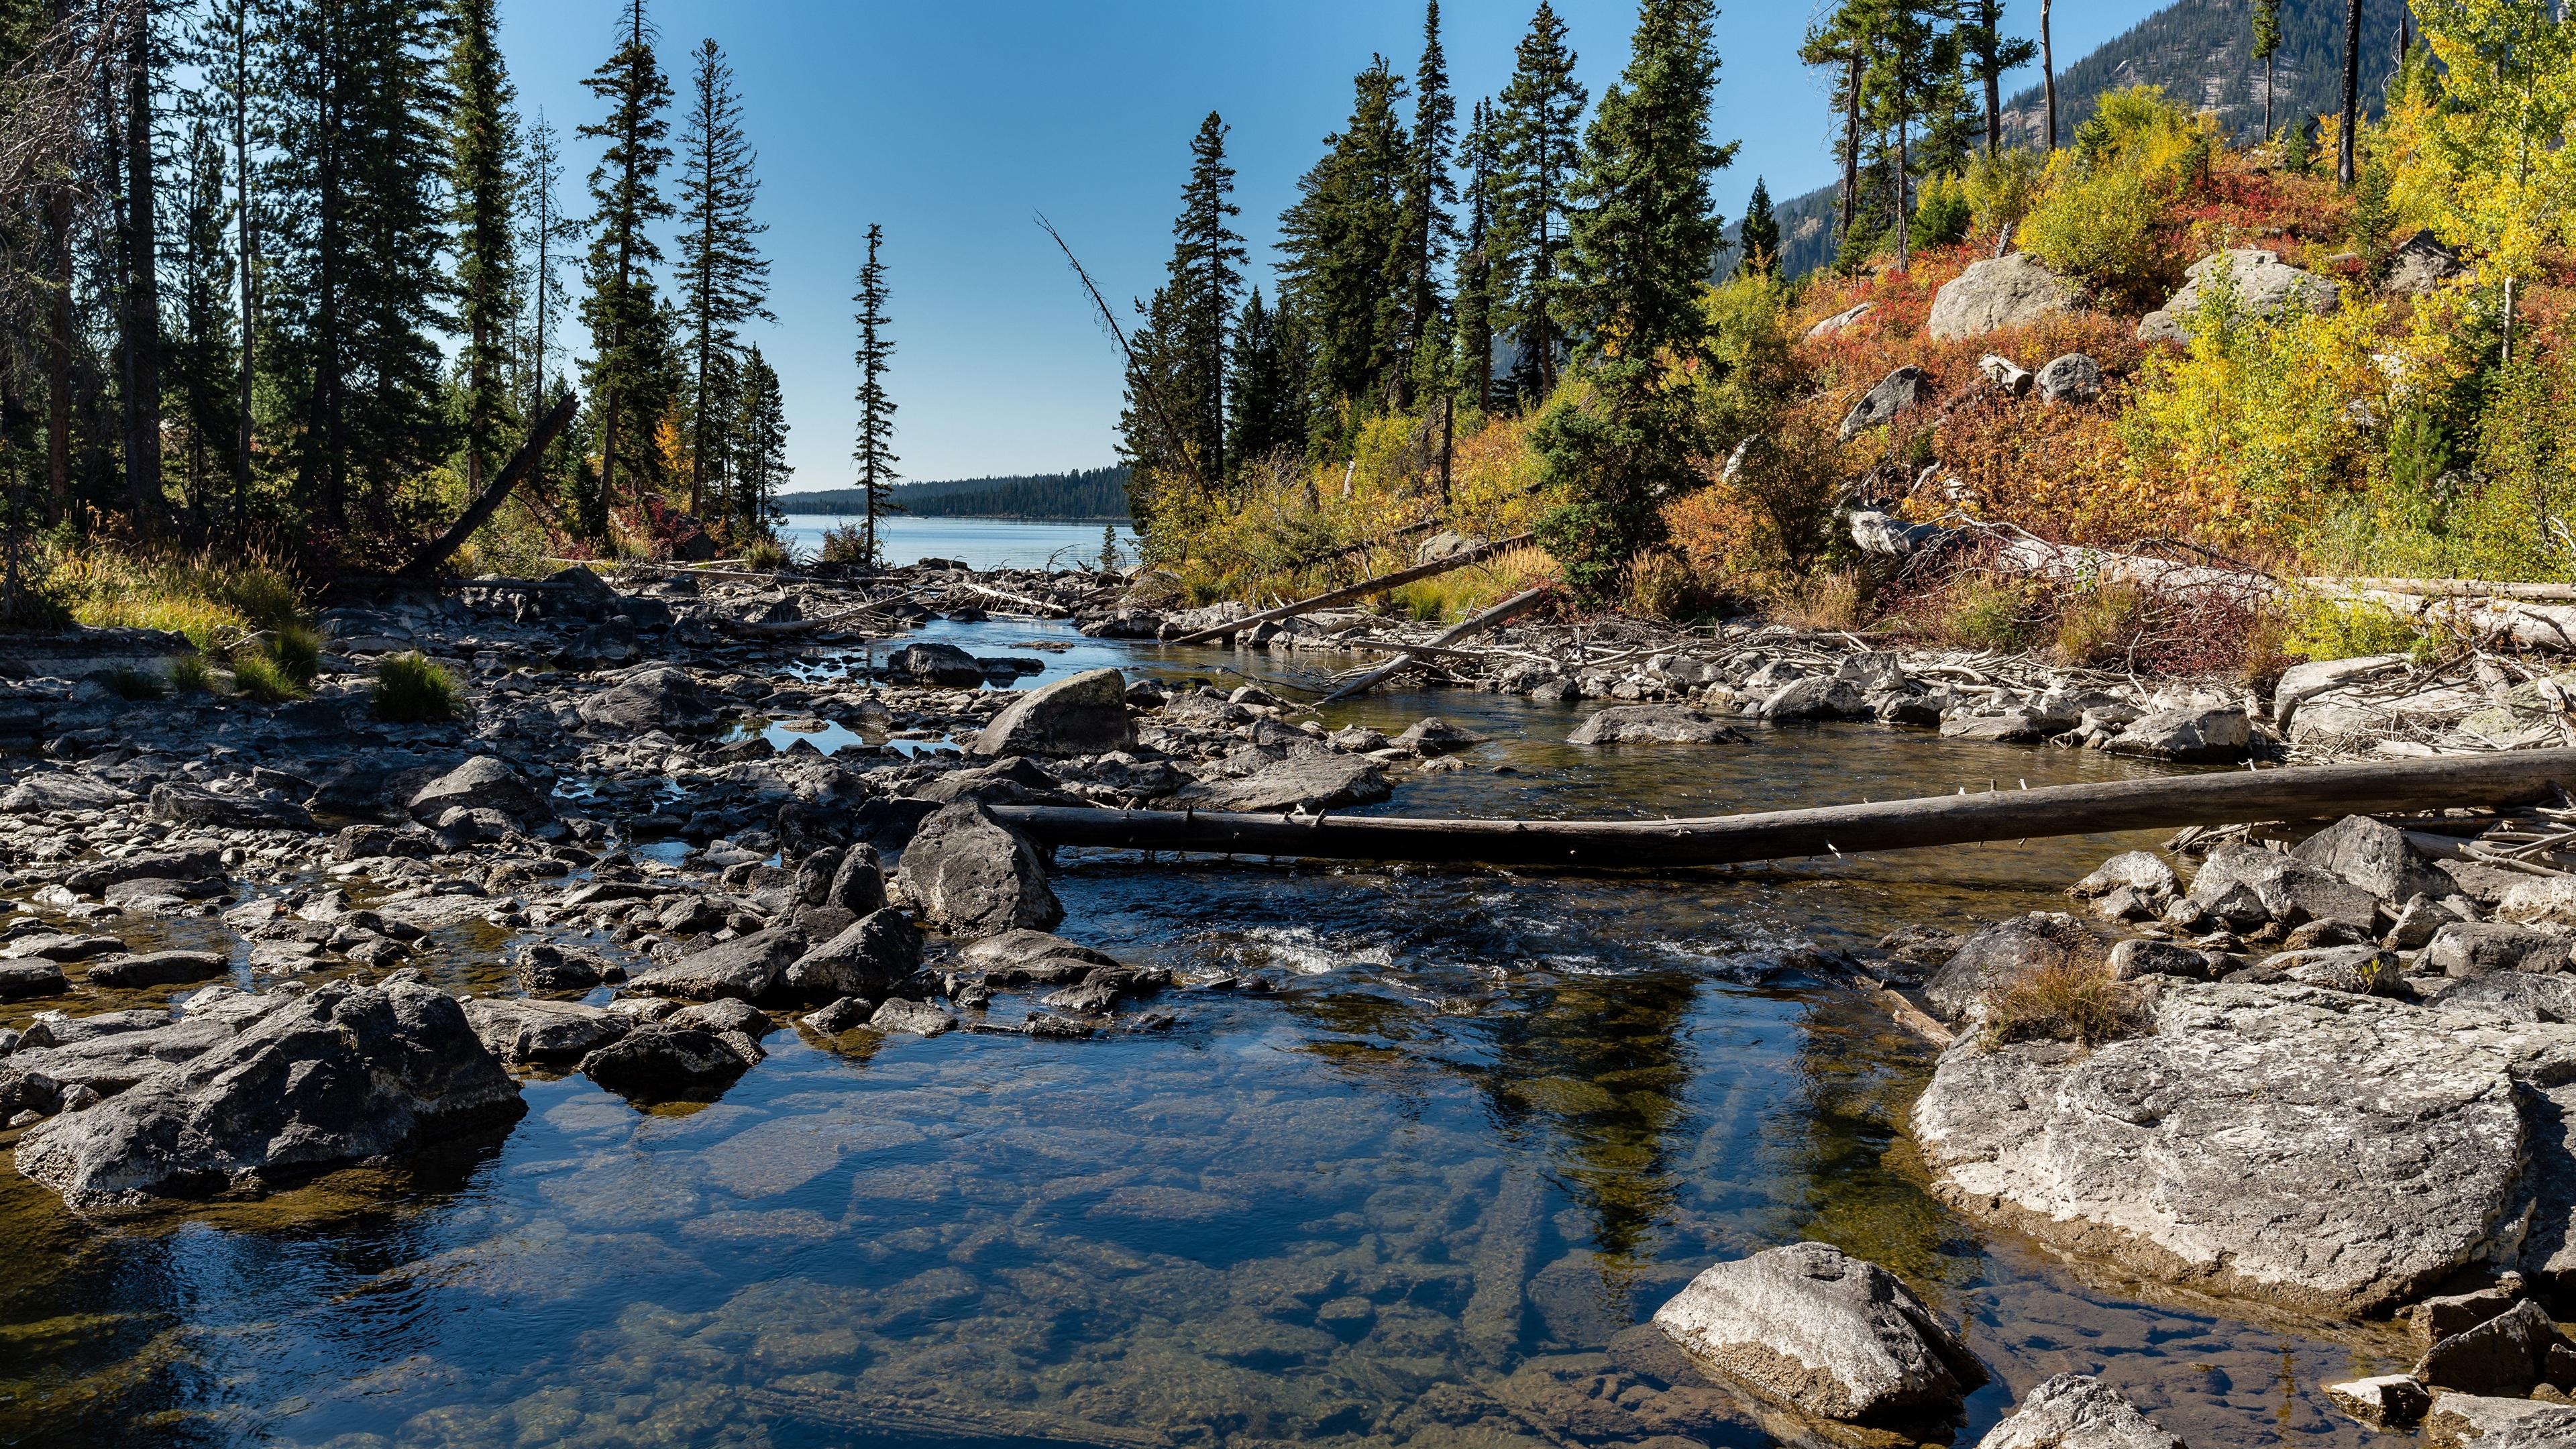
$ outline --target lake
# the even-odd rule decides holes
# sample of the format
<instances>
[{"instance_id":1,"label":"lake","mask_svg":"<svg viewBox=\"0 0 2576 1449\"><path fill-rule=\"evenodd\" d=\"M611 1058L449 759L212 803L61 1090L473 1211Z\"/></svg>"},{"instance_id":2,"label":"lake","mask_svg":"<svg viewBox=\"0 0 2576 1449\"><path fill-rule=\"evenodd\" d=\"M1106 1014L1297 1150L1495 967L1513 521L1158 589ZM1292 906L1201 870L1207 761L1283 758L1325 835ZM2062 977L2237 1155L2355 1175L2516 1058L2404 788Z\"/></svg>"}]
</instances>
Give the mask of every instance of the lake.
<instances>
[{"instance_id":1,"label":"lake","mask_svg":"<svg viewBox=\"0 0 2576 1449\"><path fill-rule=\"evenodd\" d=\"M906 566L926 557L958 559L981 571L1005 567L1044 567L1054 558L1058 567L1093 563L1100 554L1103 526L1097 523L1053 522L980 518L916 517L898 515L879 520L888 564ZM826 529L851 521L835 515L789 514L782 529L783 538L803 557L819 555ZM1121 565L1137 562L1136 539L1131 526L1118 525Z\"/></svg>"}]
</instances>

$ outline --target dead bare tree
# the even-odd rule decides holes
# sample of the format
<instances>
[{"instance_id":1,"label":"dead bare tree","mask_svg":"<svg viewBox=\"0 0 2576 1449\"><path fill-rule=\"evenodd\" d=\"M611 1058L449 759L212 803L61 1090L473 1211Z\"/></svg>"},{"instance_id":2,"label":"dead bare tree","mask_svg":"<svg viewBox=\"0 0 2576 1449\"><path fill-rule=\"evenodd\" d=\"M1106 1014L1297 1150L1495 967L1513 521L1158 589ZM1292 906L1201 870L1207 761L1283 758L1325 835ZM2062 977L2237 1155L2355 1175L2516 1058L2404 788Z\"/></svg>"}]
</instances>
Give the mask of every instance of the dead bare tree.
<instances>
[{"instance_id":1,"label":"dead bare tree","mask_svg":"<svg viewBox=\"0 0 2576 1449\"><path fill-rule=\"evenodd\" d=\"M1162 442L1188 466L1191 485L1203 495L1212 490L1194 443L1172 424L1151 370L1144 366L1095 282L1049 219L1040 212L1035 221L1062 250L1128 365L1128 375L1135 380L1140 392L1139 399Z\"/></svg>"}]
</instances>

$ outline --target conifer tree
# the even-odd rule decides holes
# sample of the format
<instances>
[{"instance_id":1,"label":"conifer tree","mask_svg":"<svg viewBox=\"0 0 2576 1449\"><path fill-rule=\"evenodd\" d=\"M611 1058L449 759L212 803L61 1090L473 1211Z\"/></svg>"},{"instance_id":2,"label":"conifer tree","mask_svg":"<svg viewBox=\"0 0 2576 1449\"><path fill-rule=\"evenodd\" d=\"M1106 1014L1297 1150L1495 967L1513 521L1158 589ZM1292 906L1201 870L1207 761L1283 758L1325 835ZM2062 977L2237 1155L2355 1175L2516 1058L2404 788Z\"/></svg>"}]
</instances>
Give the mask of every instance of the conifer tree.
<instances>
[{"instance_id":1,"label":"conifer tree","mask_svg":"<svg viewBox=\"0 0 2576 1449\"><path fill-rule=\"evenodd\" d=\"M1192 170L1174 226L1175 246L1167 283L1178 305L1178 360L1183 372L1168 394L1183 400L1191 442L1203 459L1204 477L1212 483L1227 478L1224 386L1227 333L1242 285L1241 267L1248 255L1230 220L1241 213L1231 196L1235 173L1225 160L1226 123L1212 110L1192 142Z\"/></svg>"},{"instance_id":2,"label":"conifer tree","mask_svg":"<svg viewBox=\"0 0 2576 1449\"><path fill-rule=\"evenodd\" d=\"M1938 23L1954 16L1956 0L1853 0L1873 11L1867 31L1871 41L1863 84L1870 114L1880 128L1896 136L1889 178L1894 195L1893 221L1898 244L1898 272L1910 266L1909 228L1913 177L1916 173L1915 126L1927 119L1954 113L1960 96L1960 35ZM1955 127L1945 142L1935 139L1939 151L1956 147ZM1935 165L1950 159L1934 152Z\"/></svg>"},{"instance_id":3,"label":"conifer tree","mask_svg":"<svg viewBox=\"0 0 2576 1449\"><path fill-rule=\"evenodd\" d=\"M518 243L527 260L526 283L520 294L523 312L522 355L523 405L531 416L542 413L547 397L553 393L555 333L568 301L561 271L569 247L579 240L584 229L579 218L565 214L562 190L564 173L559 136L541 111L525 129L520 149L524 158L522 223Z\"/></svg>"},{"instance_id":4,"label":"conifer tree","mask_svg":"<svg viewBox=\"0 0 2576 1449\"><path fill-rule=\"evenodd\" d=\"M1800 51L1801 62L1813 67L1829 67L1835 72L1834 105L1844 120L1836 149L1842 175L1838 191L1839 226L1837 236L1840 250L1847 253L1863 243L1861 225L1862 112L1864 101L1864 67L1870 48L1869 27L1873 11L1861 0L1846 0L1829 16L1810 26Z\"/></svg>"},{"instance_id":5,"label":"conifer tree","mask_svg":"<svg viewBox=\"0 0 2576 1449\"><path fill-rule=\"evenodd\" d=\"M225 148L217 123L201 116L191 124L183 156L177 210L179 225L174 258L178 283L168 379L184 413L183 494L200 529L215 515L214 498L232 476L234 405L233 265L227 238L229 214Z\"/></svg>"},{"instance_id":6,"label":"conifer tree","mask_svg":"<svg viewBox=\"0 0 2576 1449\"><path fill-rule=\"evenodd\" d=\"M1328 152L1299 182L1300 197L1281 217L1282 303L1312 330L1314 356L1309 384L1321 411L1330 411L1345 429L1384 399L1398 341L1390 282L1402 236L1402 192L1410 167L1409 146L1396 111L1408 88L1380 56L1354 79L1354 111L1344 130L1324 139Z\"/></svg>"},{"instance_id":7,"label":"conifer tree","mask_svg":"<svg viewBox=\"0 0 2576 1449\"><path fill-rule=\"evenodd\" d=\"M856 358L861 380L856 396L859 413L854 459L866 506L862 538L863 562L872 568L882 562L879 515L897 511L891 495L899 459L891 450L896 406L883 386L894 345L884 332L891 321L884 310L888 297L880 251L883 228L872 223L867 234L867 258L861 270L857 295L859 340Z\"/></svg>"},{"instance_id":8,"label":"conifer tree","mask_svg":"<svg viewBox=\"0 0 2576 1449\"><path fill-rule=\"evenodd\" d=\"M1742 265L1753 272L1771 274L1779 264L1781 235L1765 179L1757 176L1739 232Z\"/></svg>"},{"instance_id":9,"label":"conifer tree","mask_svg":"<svg viewBox=\"0 0 2576 1449\"><path fill-rule=\"evenodd\" d=\"M1458 157L1458 165L1468 174L1465 201L1467 222L1457 274L1454 309L1462 378L1472 378L1474 404L1482 409L1493 405L1494 275L1492 252L1499 209L1500 143L1498 118L1492 101L1481 99L1476 102Z\"/></svg>"},{"instance_id":10,"label":"conifer tree","mask_svg":"<svg viewBox=\"0 0 2576 1449\"><path fill-rule=\"evenodd\" d=\"M138 521L147 522L163 502L161 431L161 319L158 271L155 87L162 58L153 0L139 0L130 7L108 12L122 28L117 37L124 104L122 114L109 117L112 164L120 163L119 329L125 469L130 502Z\"/></svg>"},{"instance_id":11,"label":"conifer tree","mask_svg":"<svg viewBox=\"0 0 2576 1449\"><path fill-rule=\"evenodd\" d=\"M754 239L767 228L750 217L757 188L756 159L742 131L742 104L732 85L732 73L714 39L706 39L695 54L694 90L682 146L681 259L677 277L686 319L688 354L692 370L690 510L703 508L709 461L724 455L730 411L718 393L722 373L738 345L737 328L755 318L775 320L765 307L768 266Z\"/></svg>"},{"instance_id":12,"label":"conifer tree","mask_svg":"<svg viewBox=\"0 0 2576 1449\"><path fill-rule=\"evenodd\" d=\"M663 259L649 224L673 215L656 182L672 153L664 143L671 90L652 49L655 33L645 13L645 0L628 0L618 50L583 85L610 107L605 120L579 128L578 135L608 143L588 182L595 203L582 312L592 336L593 357L586 368L601 441L596 527L615 503L621 464L636 496L660 470L654 435L671 395L667 314L660 304L649 267Z\"/></svg>"},{"instance_id":13,"label":"conifer tree","mask_svg":"<svg viewBox=\"0 0 2576 1449\"><path fill-rule=\"evenodd\" d=\"M228 455L231 471L230 525L236 542L242 541L247 522L253 449L255 377L259 328L257 212L254 190L255 111L260 105L257 74L262 34L254 12L258 0L209 0L187 58L205 79L199 104L220 130L228 153L231 193L229 219L235 276L233 284L236 342L232 349L235 376L229 390L235 411Z\"/></svg>"},{"instance_id":14,"label":"conifer tree","mask_svg":"<svg viewBox=\"0 0 2576 1449\"><path fill-rule=\"evenodd\" d=\"M1656 500L1694 485L1702 432L1681 365L1708 362L1707 318L1699 299L1724 229L1710 199L1710 175L1730 163L1737 146L1712 144L1707 121L1718 73L1711 0L1643 0L1630 63L1605 94L1584 139L1581 171L1575 180L1570 277L1560 290L1582 327L1583 353L1595 385L1594 407L1559 401L1532 433L1548 481L1573 499L1541 520L1539 540L1567 569L1571 583L1588 595L1601 596L1659 527Z\"/></svg>"},{"instance_id":15,"label":"conifer tree","mask_svg":"<svg viewBox=\"0 0 2576 1449\"><path fill-rule=\"evenodd\" d=\"M1958 33L1968 72L1982 84L1985 149L1989 155L2001 150L2002 136L2000 84L2005 74L2031 62L2037 51L2036 41L2026 38L2007 38L2001 33L2004 0L1966 0L1960 14ZM2276 4L2278 0L2257 0L2257 4Z\"/></svg>"},{"instance_id":16,"label":"conifer tree","mask_svg":"<svg viewBox=\"0 0 2576 1449\"><path fill-rule=\"evenodd\" d=\"M1257 286L1249 293L1233 328L1227 383L1228 423L1228 453L1239 469L1304 442L1304 431L1298 403L1291 335L1285 316L1267 306Z\"/></svg>"},{"instance_id":17,"label":"conifer tree","mask_svg":"<svg viewBox=\"0 0 2576 1449\"><path fill-rule=\"evenodd\" d=\"M488 463L501 449L500 433L510 413L508 311L515 280L514 219L517 207L517 122L511 110L513 94L497 44L497 0L452 0L454 16L447 84L454 100L447 119L452 146L449 179L462 351L462 440L469 491L479 497Z\"/></svg>"},{"instance_id":18,"label":"conifer tree","mask_svg":"<svg viewBox=\"0 0 2576 1449\"><path fill-rule=\"evenodd\" d=\"M1398 307L1397 342L1389 381L1392 406L1410 408L1417 388L1435 380L1424 373L1440 368L1437 354L1424 348L1425 337L1437 324L1444 304L1439 292L1439 274L1458 235L1452 213L1457 197L1448 162L1455 139L1456 100L1450 89L1440 37L1438 0L1427 0L1424 47L1414 81L1414 122L1399 209L1400 242L1394 261L1393 303Z\"/></svg>"},{"instance_id":19,"label":"conifer tree","mask_svg":"<svg viewBox=\"0 0 2576 1449\"><path fill-rule=\"evenodd\" d=\"M2251 57L2264 65L2264 135L2268 140L2274 132L2273 106L2276 57L2282 37L2279 13L2279 0L2253 0L2251 17L2252 27Z\"/></svg>"},{"instance_id":20,"label":"conifer tree","mask_svg":"<svg viewBox=\"0 0 2576 1449\"><path fill-rule=\"evenodd\" d=\"M1505 256L1495 266L1501 282L1494 326L1517 336L1524 374L1514 380L1524 391L1543 398L1556 384L1558 350L1571 335L1561 318L1556 297L1561 254L1568 244L1568 188L1579 153L1579 122L1589 97L1585 88L1573 79L1577 56L1565 45L1566 27L1543 0L1516 51L1514 72L1502 95L1507 207L1501 226Z\"/></svg>"},{"instance_id":21,"label":"conifer tree","mask_svg":"<svg viewBox=\"0 0 2576 1449\"><path fill-rule=\"evenodd\" d=\"M745 537L765 531L781 519L775 500L794 470L786 461L787 423L784 416L783 395L778 376L755 343L747 350L741 362L738 388L740 416L734 432L737 439L735 461L736 537Z\"/></svg>"}]
</instances>

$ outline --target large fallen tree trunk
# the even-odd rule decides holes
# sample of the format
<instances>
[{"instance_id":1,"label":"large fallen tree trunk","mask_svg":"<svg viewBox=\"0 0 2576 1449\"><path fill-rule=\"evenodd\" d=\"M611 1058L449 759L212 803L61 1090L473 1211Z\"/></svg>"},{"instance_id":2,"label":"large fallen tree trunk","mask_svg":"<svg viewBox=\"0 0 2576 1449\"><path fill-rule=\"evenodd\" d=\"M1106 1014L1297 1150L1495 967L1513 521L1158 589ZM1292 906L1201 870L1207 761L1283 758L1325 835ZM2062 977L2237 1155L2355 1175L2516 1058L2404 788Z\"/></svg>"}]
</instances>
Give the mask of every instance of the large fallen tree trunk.
<instances>
[{"instance_id":1,"label":"large fallen tree trunk","mask_svg":"<svg viewBox=\"0 0 2576 1449\"><path fill-rule=\"evenodd\" d=\"M1707 865L2059 836L2541 801L2576 782L2576 750L2551 750L2149 778L1693 819L1642 821L1540 821L1349 816L1296 816L998 806L993 811L1048 845L1401 861L1597 867Z\"/></svg>"},{"instance_id":2,"label":"large fallen tree trunk","mask_svg":"<svg viewBox=\"0 0 2576 1449\"><path fill-rule=\"evenodd\" d=\"M1529 610L1545 599L1552 590L1548 585L1521 593L1474 615L1436 637L1427 648L1436 652L1491 629ZM1319 701L1318 705L1361 693L1415 662L1413 655L1408 652L1339 687Z\"/></svg>"},{"instance_id":3,"label":"large fallen tree trunk","mask_svg":"<svg viewBox=\"0 0 2576 1449\"><path fill-rule=\"evenodd\" d=\"M1527 533L1496 540L1420 565L1210 627L1167 641L1172 644L1186 644L1246 631L1258 625L1298 615L1384 591L1473 564L1503 550L1531 543L1534 535Z\"/></svg>"},{"instance_id":4,"label":"large fallen tree trunk","mask_svg":"<svg viewBox=\"0 0 2576 1449\"><path fill-rule=\"evenodd\" d=\"M577 396L567 391L543 418L479 498L475 499L444 534L414 555L396 574L403 579L425 579L458 550L497 509L502 501L532 472L544 451L568 424L577 409Z\"/></svg>"}]
</instances>

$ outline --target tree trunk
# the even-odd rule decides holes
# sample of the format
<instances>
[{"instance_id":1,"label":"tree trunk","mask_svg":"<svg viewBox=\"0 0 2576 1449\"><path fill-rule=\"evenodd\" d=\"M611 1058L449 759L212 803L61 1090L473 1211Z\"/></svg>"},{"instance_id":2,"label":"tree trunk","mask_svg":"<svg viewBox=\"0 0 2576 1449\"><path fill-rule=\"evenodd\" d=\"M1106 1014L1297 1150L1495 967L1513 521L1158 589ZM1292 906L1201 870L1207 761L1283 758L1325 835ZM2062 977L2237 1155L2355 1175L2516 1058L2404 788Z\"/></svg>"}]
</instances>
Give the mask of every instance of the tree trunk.
<instances>
[{"instance_id":1,"label":"tree trunk","mask_svg":"<svg viewBox=\"0 0 2576 1449\"><path fill-rule=\"evenodd\" d=\"M2274 133L2275 55L2267 54L2265 58L2266 71L2265 90L2265 139L2270 140Z\"/></svg>"},{"instance_id":2,"label":"tree trunk","mask_svg":"<svg viewBox=\"0 0 2576 1449\"><path fill-rule=\"evenodd\" d=\"M2350 188L2356 180L2355 162L2359 83L2359 47L2361 36L2362 0L2348 0L2342 84L2342 116L2339 139L2338 182L2343 187Z\"/></svg>"},{"instance_id":3,"label":"tree trunk","mask_svg":"<svg viewBox=\"0 0 2576 1449\"><path fill-rule=\"evenodd\" d=\"M161 499L161 403L155 178L151 92L151 4L137 5L128 38L125 142L126 160L129 288L125 344L128 387L125 403L128 489L138 524L147 526Z\"/></svg>"},{"instance_id":4,"label":"tree trunk","mask_svg":"<svg viewBox=\"0 0 2576 1449\"><path fill-rule=\"evenodd\" d=\"M1987 152L1990 157L2001 150L2001 135L1999 74L1990 68L1983 77L1987 125Z\"/></svg>"},{"instance_id":5,"label":"tree trunk","mask_svg":"<svg viewBox=\"0 0 2576 1449\"><path fill-rule=\"evenodd\" d=\"M2047 134L2046 149L2053 152L2058 147L2058 105L2053 60L2050 23L2052 0L2042 0L2040 15L2040 36L2042 57L2045 107L2045 122Z\"/></svg>"},{"instance_id":6,"label":"tree trunk","mask_svg":"<svg viewBox=\"0 0 2576 1449\"><path fill-rule=\"evenodd\" d=\"M1845 131L1843 158L1841 236L1848 237L1857 220L1858 143L1860 131L1860 90L1862 74L1862 59L1858 43L1855 38L1847 69Z\"/></svg>"},{"instance_id":7,"label":"tree trunk","mask_svg":"<svg viewBox=\"0 0 2576 1449\"><path fill-rule=\"evenodd\" d=\"M239 362L237 451L234 463L232 523L236 544L247 544L248 531L247 511L252 462L254 369L256 327L255 258L256 242L251 201L247 114L247 34L235 34L234 131L241 337Z\"/></svg>"},{"instance_id":8,"label":"tree trunk","mask_svg":"<svg viewBox=\"0 0 2576 1449\"><path fill-rule=\"evenodd\" d=\"M1897 274L1903 275L1910 266L1910 220L1908 211L1909 173L1909 124L1900 118L1895 175L1896 190L1895 207L1895 224L1897 233L1898 257Z\"/></svg>"},{"instance_id":9,"label":"tree trunk","mask_svg":"<svg viewBox=\"0 0 2576 1449\"><path fill-rule=\"evenodd\" d=\"M1393 588L1479 562L1502 551L1532 542L1533 534L1524 533L1491 542L1432 561L1220 624L1168 641L1178 646L1245 631L1259 624L1298 615Z\"/></svg>"},{"instance_id":10,"label":"tree trunk","mask_svg":"<svg viewBox=\"0 0 2576 1449\"><path fill-rule=\"evenodd\" d=\"M48 375L48 465L49 513L59 518L69 506L69 449L72 406L70 380L73 328L70 199L59 187L49 196L47 210L52 266L52 334L49 340Z\"/></svg>"}]
</instances>

